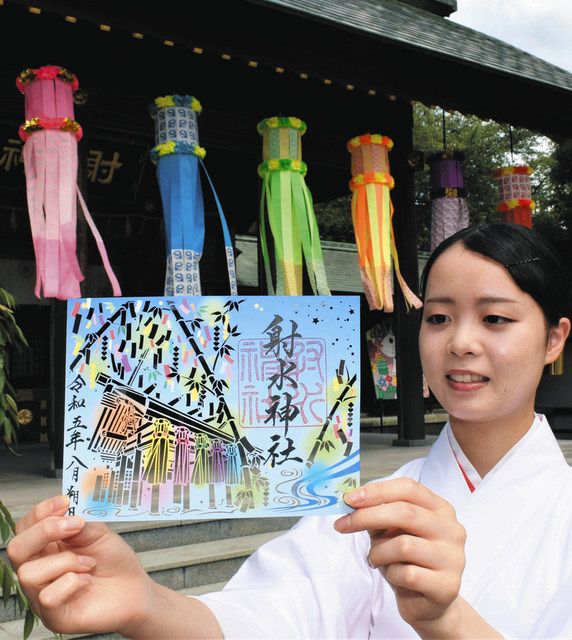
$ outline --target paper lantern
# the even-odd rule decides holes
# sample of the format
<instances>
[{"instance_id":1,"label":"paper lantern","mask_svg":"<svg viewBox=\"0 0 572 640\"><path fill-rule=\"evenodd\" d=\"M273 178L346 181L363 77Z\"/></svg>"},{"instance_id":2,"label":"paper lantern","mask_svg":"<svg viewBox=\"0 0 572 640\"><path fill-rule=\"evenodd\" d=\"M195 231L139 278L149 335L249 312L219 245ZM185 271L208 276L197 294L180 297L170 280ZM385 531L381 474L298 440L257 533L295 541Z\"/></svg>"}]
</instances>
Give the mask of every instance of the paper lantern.
<instances>
[{"instance_id":1,"label":"paper lantern","mask_svg":"<svg viewBox=\"0 0 572 640\"><path fill-rule=\"evenodd\" d=\"M35 293L37 297L56 298L64 300L81 296L80 283L84 279L76 254L77 199L92 231L115 296L121 296L120 287L109 262L103 242L77 185L78 160L77 143L82 137L82 127L75 121L73 95L78 87L78 80L74 74L59 66L44 66L37 69L26 69L16 78L16 85L25 97L25 122L19 127L19 136L24 141L23 153L30 224L36 260L36 280Z\"/></svg>"},{"instance_id":2,"label":"paper lantern","mask_svg":"<svg viewBox=\"0 0 572 640\"><path fill-rule=\"evenodd\" d=\"M431 247L432 251L445 239L469 225L469 212L465 197L464 181L461 162L464 158L463 154L456 152L450 154L444 152L430 156L432 209L431 228Z\"/></svg>"},{"instance_id":3,"label":"paper lantern","mask_svg":"<svg viewBox=\"0 0 572 640\"><path fill-rule=\"evenodd\" d=\"M205 229L205 215L199 168L202 167L212 190L222 226L231 296L237 294L235 263L231 237L223 210L212 181L203 162L206 152L199 144L197 117L202 108L198 100L191 96L170 95L156 98L150 107L150 113L155 122L155 146L151 152L151 158L157 167L157 175L162 199L166 237L166 264L165 295L201 296L201 286L199 266L204 247Z\"/></svg>"},{"instance_id":4,"label":"paper lantern","mask_svg":"<svg viewBox=\"0 0 572 640\"><path fill-rule=\"evenodd\" d=\"M301 138L306 129L306 123L294 117L273 117L262 120L256 127L263 140L263 161L258 168L258 172L263 181L260 209L260 239L269 295L303 295L303 263L305 263L313 293L317 295L330 295L325 273L319 234L314 211L312 197L304 179L308 166L302 161ZM266 218L268 219L274 247L274 263L276 284L273 283L271 262L266 233Z\"/></svg>"},{"instance_id":5,"label":"paper lantern","mask_svg":"<svg viewBox=\"0 0 572 640\"><path fill-rule=\"evenodd\" d=\"M533 172L532 168L524 165L501 167L494 172L494 176L498 183L499 191L499 203L497 207L498 211L502 212L504 222L520 224L528 228L532 228L532 211L535 206L532 196L531 182L530 177Z\"/></svg>"},{"instance_id":6,"label":"paper lantern","mask_svg":"<svg viewBox=\"0 0 572 640\"><path fill-rule=\"evenodd\" d=\"M423 304L411 290L401 275L392 224L393 206L390 197L390 190L395 184L390 172L388 154L394 143L388 137L377 134L365 134L351 139L346 147L351 154L351 165L352 217L357 246L358 258L364 290L370 308L393 312L393 268L408 307L420 308Z\"/></svg>"}]
</instances>

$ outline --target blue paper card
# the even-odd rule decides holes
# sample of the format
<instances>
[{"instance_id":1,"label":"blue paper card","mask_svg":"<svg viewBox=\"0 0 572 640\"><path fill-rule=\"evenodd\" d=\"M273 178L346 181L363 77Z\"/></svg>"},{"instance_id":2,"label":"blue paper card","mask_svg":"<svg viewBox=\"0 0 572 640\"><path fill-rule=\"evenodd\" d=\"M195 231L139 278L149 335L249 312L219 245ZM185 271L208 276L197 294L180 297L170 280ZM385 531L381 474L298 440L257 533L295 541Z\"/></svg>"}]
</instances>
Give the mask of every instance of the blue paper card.
<instances>
[{"instance_id":1,"label":"blue paper card","mask_svg":"<svg viewBox=\"0 0 572 640\"><path fill-rule=\"evenodd\" d=\"M359 485L359 406L360 370L359 297L194 297L79 299L68 301L66 399L63 492L70 497L70 513L101 521L199 519L340 514L348 511L341 495Z\"/></svg>"}]
</instances>

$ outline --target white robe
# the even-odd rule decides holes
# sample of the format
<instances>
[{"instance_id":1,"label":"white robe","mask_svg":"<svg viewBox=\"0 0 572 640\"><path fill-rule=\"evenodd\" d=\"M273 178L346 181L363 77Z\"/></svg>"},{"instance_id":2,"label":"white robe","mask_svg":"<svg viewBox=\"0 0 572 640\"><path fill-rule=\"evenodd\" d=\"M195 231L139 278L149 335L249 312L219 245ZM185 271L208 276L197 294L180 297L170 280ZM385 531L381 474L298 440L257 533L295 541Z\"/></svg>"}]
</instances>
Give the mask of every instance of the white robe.
<instances>
[{"instance_id":1,"label":"white robe","mask_svg":"<svg viewBox=\"0 0 572 640\"><path fill-rule=\"evenodd\" d=\"M546 420L537 416L530 430L480 482L471 494L453 453L445 428L426 457L406 464L391 477L408 476L419 481L452 504L467 533L466 553L467 563L462 577L461 594L487 622L508 638L572 638L572 473ZM333 529L334 517L309 517L304 518L286 534L263 546L247 561L221 592L199 597L215 614L226 638L325 638L418 638L417 633L399 616L393 591L377 570L371 569L366 560L370 545L368 533L340 534Z\"/></svg>"}]
</instances>

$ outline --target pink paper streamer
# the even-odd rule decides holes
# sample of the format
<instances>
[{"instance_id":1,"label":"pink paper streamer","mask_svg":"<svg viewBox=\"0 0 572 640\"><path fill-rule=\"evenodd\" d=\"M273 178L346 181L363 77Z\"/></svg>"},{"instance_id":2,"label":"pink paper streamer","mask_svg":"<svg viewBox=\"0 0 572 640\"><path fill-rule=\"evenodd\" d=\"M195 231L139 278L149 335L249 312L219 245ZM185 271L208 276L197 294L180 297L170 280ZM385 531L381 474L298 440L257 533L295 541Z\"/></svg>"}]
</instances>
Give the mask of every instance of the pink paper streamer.
<instances>
[{"instance_id":1,"label":"pink paper streamer","mask_svg":"<svg viewBox=\"0 0 572 640\"><path fill-rule=\"evenodd\" d=\"M25 116L28 121L36 117L46 117L53 118L68 117L73 120L74 118L73 97L71 89L68 83L58 79L37 79L25 87L25 95L26 99L25 108Z\"/></svg>"},{"instance_id":2,"label":"pink paper streamer","mask_svg":"<svg viewBox=\"0 0 572 640\"><path fill-rule=\"evenodd\" d=\"M80 283L84 279L76 255L76 231L77 219L76 196L79 200L87 222L94 236L115 296L121 296L121 289L109 262L103 241L93 221L77 185L77 142L72 134L54 130L41 130L30 136L22 149L26 175L27 195L31 229L36 259L36 297L52 297L64 300L81 296Z\"/></svg>"},{"instance_id":3,"label":"pink paper streamer","mask_svg":"<svg viewBox=\"0 0 572 640\"><path fill-rule=\"evenodd\" d=\"M33 242L36 255L36 282L35 293L38 298L43 290L44 296L65 299L80 297L79 284L83 279L75 251L75 233L76 219L75 196L75 181L77 177L77 143L73 135L52 130L42 130L34 133L24 145L23 154L26 176L28 205Z\"/></svg>"},{"instance_id":4,"label":"pink paper streamer","mask_svg":"<svg viewBox=\"0 0 572 640\"><path fill-rule=\"evenodd\" d=\"M117 297L121 297L121 291L119 283L111 267L103 241L99 232L90 214L84 199L78 187L76 187L78 198L85 218L91 230L96 242L103 264L104 268L112 286L113 296Z\"/></svg>"}]
</instances>

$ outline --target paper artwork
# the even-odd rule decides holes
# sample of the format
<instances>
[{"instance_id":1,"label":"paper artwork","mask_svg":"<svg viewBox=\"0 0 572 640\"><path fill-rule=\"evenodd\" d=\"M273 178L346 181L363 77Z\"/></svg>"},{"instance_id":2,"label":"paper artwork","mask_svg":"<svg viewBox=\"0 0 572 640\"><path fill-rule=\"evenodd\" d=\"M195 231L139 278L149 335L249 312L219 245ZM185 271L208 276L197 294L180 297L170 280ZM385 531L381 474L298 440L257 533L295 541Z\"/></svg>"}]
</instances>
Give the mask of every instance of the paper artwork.
<instances>
[{"instance_id":1,"label":"paper artwork","mask_svg":"<svg viewBox=\"0 0 572 640\"><path fill-rule=\"evenodd\" d=\"M376 399L389 400L394 400L397 396L397 373L396 358L395 337L393 333L380 324L377 324L366 332L366 340L374 384Z\"/></svg>"},{"instance_id":2,"label":"paper artwork","mask_svg":"<svg viewBox=\"0 0 572 640\"><path fill-rule=\"evenodd\" d=\"M68 301L65 428L63 489L70 499L70 512L92 520L106 521L220 518L344 513L346 508L340 496L359 483L359 297L279 297L200 297L77 299Z\"/></svg>"}]
</instances>

